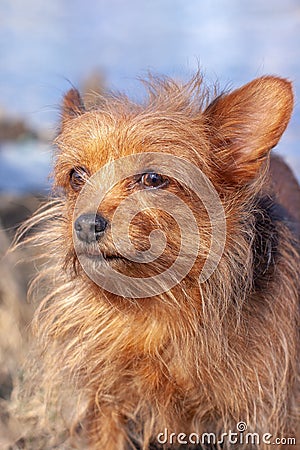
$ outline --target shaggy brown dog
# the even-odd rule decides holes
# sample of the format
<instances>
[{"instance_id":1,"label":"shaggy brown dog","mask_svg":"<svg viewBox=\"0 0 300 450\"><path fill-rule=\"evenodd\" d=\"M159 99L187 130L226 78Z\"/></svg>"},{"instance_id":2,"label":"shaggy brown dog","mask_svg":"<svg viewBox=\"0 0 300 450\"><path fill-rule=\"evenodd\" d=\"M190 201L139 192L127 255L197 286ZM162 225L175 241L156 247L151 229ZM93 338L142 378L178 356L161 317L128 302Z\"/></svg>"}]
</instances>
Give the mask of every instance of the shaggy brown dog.
<instances>
[{"instance_id":1,"label":"shaggy brown dog","mask_svg":"<svg viewBox=\"0 0 300 450\"><path fill-rule=\"evenodd\" d=\"M290 83L284 79L268 76L256 79L238 90L210 98L197 74L188 84L181 84L169 79L151 79L148 83L149 100L143 105L135 104L124 96L105 96L94 109L86 110L78 92L73 89L64 98L61 130L56 140L58 149L54 174L57 197L33 217L25 227L38 227L37 233L28 237L28 242L41 247L45 262L32 289L43 296L35 316L34 325L42 351L48 390L58 381L61 385L61 395L68 384L74 388L81 407L76 410L73 431L86 439L86 447L99 450L113 450L161 448L229 448L238 441L238 448L269 448L269 443L275 443L278 448L292 448L300 423L299 384L299 277L298 230L300 191L289 170L282 161L274 159L270 173L270 150L277 144L289 121L293 105L293 96ZM178 176L171 176L165 167L158 167L155 153L172 157L176 167L176 161L189 162L209 179L218 195L222 208L226 237L209 276L199 281L199 275L220 234L214 237L210 214L214 209L195 193L187 181L194 178L193 172L178 170ZM118 279L107 288L100 273L113 269L125 276L153 280L160 272L168 270L179 256L182 238L189 242L182 259L183 265L194 248L198 249L195 260L186 274L170 276L173 281L137 296L139 282L132 291ZM128 175L109 185L115 174L112 167L102 175L101 182L94 177L106 164L125 156L150 153L148 163L136 168L123 159ZM165 249L156 259L138 259L151 248L150 232L164 231ZM133 195L133 203L125 203L132 214L128 223L115 215L118 206ZM122 239L116 247L112 223L122 237L128 234L134 250L122 252ZM191 217L180 211L185 207L192 213L201 236L198 248ZM101 192L102 182L108 187L96 209L91 198ZM77 209L79 198L88 185L92 189ZM152 195L158 200L156 208L147 201ZM138 211L134 209L136 193L142 193L144 198L136 200ZM100 281L93 279L92 270L99 271Z\"/></svg>"}]
</instances>

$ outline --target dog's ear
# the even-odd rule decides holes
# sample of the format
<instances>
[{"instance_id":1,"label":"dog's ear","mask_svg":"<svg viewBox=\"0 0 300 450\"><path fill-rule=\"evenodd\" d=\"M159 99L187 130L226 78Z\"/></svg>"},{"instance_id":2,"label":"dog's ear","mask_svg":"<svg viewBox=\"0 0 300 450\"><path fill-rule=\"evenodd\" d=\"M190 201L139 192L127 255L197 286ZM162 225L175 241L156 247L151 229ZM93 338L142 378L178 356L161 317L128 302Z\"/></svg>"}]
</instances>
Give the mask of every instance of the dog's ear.
<instances>
[{"instance_id":1,"label":"dog's ear","mask_svg":"<svg viewBox=\"0 0 300 450\"><path fill-rule=\"evenodd\" d=\"M245 183L255 178L262 164L266 159L271 149L276 145L287 126L293 109L293 95L291 83L284 79L270 76L266 76L257 79L230 93L219 96L209 105L204 114L208 124L208 129L216 158L225 178L229 181L235 183Z\"/></svg>"},{"instance_id":2,"label":"dog's ear","mask_svg":"<svg viewBox=\"0 0 300 450\"><path fill-rule=\"evenodd\" d=\"M86 111L83 101L78 90L77 90L73 88L68 91L64 97L62 107L62 127L70 120L82 114Z\"/></svg>"}]
</instances>

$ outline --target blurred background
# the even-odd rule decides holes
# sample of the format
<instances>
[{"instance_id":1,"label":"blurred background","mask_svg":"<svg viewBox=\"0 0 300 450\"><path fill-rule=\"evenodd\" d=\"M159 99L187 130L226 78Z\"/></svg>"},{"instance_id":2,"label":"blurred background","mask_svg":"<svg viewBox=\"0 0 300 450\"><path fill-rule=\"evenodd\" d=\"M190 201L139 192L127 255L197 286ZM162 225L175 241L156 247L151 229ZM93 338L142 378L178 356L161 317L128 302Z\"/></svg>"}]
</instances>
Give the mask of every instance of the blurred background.
<instances>
[{"instance_id":1,"label":"blurred background","mask_svg":"<svg viewBox=\"0 0 300 450\"><path fill-rule=\"evenodd\" d=\"M51 142L58 126L60 102L64 92L74 85L83 92L109 89L124 91L130 96L140 100L143 96L143 90L138 79L151 72L187 79L200 67L208 84L212 85L217 81L221 88L234 88L264 74L276 74L289 79L294 83L296 102L293 118L278 148L300 181L300 103L300 0L254 0L248 1L232 0L53 0L45 2L40 0L0 0L0 256L4 254L9 245L15 226L30 214L49 190L49 173L51 169ZM0 260L0 447L4 448L10 439L25 439L17 425L12 424L9 438L7 431L11 418L6 405L10 401L15 375L22 359L24 340L23 331L30 318L31 310L25 302L26 285L31 272L27 265L25 269L15 265L15 256ZM31 439L30 449L48 448L45 443L33 444Z\"/></svg>"}]
</instances>

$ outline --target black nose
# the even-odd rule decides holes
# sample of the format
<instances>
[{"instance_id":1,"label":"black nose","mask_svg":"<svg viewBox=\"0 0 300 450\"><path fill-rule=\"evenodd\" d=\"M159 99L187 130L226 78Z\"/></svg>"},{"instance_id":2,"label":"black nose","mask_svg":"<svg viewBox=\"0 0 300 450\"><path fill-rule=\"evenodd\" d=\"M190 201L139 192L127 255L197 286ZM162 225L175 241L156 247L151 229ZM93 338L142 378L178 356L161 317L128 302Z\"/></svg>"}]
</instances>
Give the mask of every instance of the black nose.
<instances>
[{"instance_id":1,"label":"black nose","mask_svg":"<svg viewBox=\"0 0 300 450\"><path fill-rule=\"evenodd\" d=\"M108 223L105 218L98 214L94 215L95 214L83 214L77 218L74 224L74 228L76 232L77 237L82 241L87 243L91 243L99 240L106 228Z\"/></svg>"}]
</instances>

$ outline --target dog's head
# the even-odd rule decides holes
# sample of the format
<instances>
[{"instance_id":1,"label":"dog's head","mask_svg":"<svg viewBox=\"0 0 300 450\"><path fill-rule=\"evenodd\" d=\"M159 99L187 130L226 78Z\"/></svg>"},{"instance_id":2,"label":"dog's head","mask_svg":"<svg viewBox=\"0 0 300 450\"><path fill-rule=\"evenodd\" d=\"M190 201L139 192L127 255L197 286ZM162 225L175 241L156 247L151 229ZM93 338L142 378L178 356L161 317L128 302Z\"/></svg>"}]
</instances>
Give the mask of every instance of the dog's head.
<instances>
[{"instance_id":1,"label":"dog's head","mask_svg":"<svg viewBox=\"0 0 300 450\"><path fill-rule=\"evenodd\" d=\"M65 234L67 243L73 242L80 264L93 269L109 267L122 274L137 278L154 277L172 267L178 258L184 266L182 273L173 275L177 282L197 267L198 275L212 249L214 227L219 226L217 239L216 264L225 243L224 230L234 234L234 208L239 211L239 205L234 203L249 186L254 185L264 171L270 150L276 145L287 125L292 111L293 99L290 83L277 77L262 77L230 93L219 95L210 102L198 76L188 83L182 86L170 80L150 82L148 103L144 106L132 103L125 97L105 97L98 108L86 110L79 93L73 89L68 92L63 103L61 131L56 141L59 150L55 170L55 185L63 189L65 197ZM215 214L217 223L211 223Z\"/></svg>"}]
</instances>

